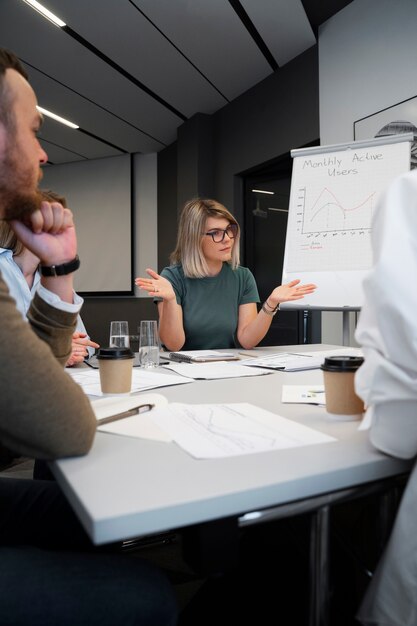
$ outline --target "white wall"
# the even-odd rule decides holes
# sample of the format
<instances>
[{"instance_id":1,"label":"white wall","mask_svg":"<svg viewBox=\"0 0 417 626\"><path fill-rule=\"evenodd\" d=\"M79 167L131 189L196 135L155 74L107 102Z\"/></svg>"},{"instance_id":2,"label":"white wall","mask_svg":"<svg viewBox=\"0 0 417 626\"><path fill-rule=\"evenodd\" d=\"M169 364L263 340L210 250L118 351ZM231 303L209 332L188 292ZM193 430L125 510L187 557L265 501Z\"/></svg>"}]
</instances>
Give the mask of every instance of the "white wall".
<instances>
[{"instance_id":1,"label":"white wall","mask_svg":"<svg viewBox=\"0 0 417 626\"><path fill-rule=\"evenodd\" d=\"M417 4L416 0L355 0L323 25L319 32L320 137L322 145L353 141L353 126L355 121L390 106L417 95ZM342 313L323 312L322 340L326 343L342 343Z\"/></svg>"},{"instance_id":2,"label":"white wall","mask_svg":"<svg viewBox=\"0 0 417 626\"><path fill-rule=\"evenodd\" d=\"M77 291L98 292L130 292L134 276L143 275L145 267L157 267L157 154L143 155L134 155L132 169L129 155L45 167L41 188L48 188L66 196L68 204L73 211L77 228L78 246L81 263L80 271L75 274L75 287ZM133 272L132 277L131 216L132 202L134 223ZM135 296L147 297L135 289Z\"/></svg>"}]
</instances>

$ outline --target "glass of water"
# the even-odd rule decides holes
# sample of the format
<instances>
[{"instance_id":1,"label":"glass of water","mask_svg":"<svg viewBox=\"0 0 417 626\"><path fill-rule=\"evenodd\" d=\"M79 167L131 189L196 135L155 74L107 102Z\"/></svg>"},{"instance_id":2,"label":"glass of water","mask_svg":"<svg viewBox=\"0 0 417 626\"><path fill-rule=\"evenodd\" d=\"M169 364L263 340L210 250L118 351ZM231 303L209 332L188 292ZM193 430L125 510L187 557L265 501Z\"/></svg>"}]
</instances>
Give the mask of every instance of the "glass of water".
<instances>
[{"instance_id":1,"label":"glass of water","mask_svg":"<svg viewBox=\"0 0 417 626\"><path fill-rule=\"evenodd\" d=\"M110 332L109 347L130 347L128 321L111 321L110 328Z\"/></svg>"},{"instance_id":2,"label":"glass of water","mask_svg":"<svg viewBox=\"0 0 417 626\"><path fill-rule=\"evenodd\" d=\"M160 349L158 331L158 326L156 321L141 321L139 331L139 362L141 367L146 368L158 367L159 363L159 355Z\"/></svg>"}]
</instances>

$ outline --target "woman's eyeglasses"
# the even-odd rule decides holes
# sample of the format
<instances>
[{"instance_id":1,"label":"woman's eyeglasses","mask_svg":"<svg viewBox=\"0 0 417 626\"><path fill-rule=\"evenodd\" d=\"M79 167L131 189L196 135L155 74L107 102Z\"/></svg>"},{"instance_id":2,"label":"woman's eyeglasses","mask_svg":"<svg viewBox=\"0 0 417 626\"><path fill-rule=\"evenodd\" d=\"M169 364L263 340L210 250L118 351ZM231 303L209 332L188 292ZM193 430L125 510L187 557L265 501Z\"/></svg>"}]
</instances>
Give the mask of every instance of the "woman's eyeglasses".
<instances>
[{"instance_id":1,"label":"woman's eyeglasses","mask_svg":"<svg viewBox=\"0 0 417 626\"><path fill-rule=\"evenodd\" d=\"M217 243L223 242L226 233L230 239L234 239L236 237L238 230L238 226L235 224L231 224L225 229L214 229L204 234L207 236L211 236L214 242Z\"/></svg>"}]
</instances>

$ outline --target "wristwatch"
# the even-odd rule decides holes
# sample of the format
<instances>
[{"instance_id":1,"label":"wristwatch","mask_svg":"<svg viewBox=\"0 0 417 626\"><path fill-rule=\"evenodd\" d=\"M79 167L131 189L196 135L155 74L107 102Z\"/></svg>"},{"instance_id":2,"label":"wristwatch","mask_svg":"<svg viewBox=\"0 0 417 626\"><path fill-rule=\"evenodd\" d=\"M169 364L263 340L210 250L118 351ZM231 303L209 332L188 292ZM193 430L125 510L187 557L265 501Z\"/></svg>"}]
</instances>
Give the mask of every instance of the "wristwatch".
<instances>
[{"instance_id":1,"label":"wristwatch","mask_svg":"<svg viewBox=\"0 0 417 626\"><path fill-rule=\"evenodd\" d=\"M80 260L77 254L74 259L66 263L58 265L47 266L41 265L39 266L39 270L42 276L48 277L57 276L61 276L69 274L76 271L80 266Z\"/></svg>"}]
</instances>

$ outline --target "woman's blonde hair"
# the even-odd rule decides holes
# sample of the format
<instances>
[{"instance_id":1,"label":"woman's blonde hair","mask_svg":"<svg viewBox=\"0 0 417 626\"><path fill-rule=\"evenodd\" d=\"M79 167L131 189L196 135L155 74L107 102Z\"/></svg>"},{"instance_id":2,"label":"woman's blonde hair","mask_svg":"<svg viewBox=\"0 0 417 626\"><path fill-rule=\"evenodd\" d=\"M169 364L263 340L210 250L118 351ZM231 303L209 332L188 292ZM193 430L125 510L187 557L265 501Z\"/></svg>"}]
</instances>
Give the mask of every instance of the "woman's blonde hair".
<instances>
[{"instance_id":1,"label":"woman's blonde hair","mask_svg":"<svg viewBox=\"0 0 417 626\"><path fill-rule=\"evenodd\" d=\"M14 256L20 255L24 248L24 247L7 221L0 221L0 247L12 250ZM42 200L45 200L51 202L58 202L65 207L67 206L65 197L50 190L39 190L40 195Z\"/></svg>"},{"instance_id":2,"label":"woman's blonde hair","mask_svg":"<svg viewBox=\"0 0 417 626\"><path fill-rule=\"evenodd\" d=\"M209 276L209 270L202 249L202 243L206 230L206 222L208 217L217 217L226 219L230 224L234 224L239 228L234 241L230 264L234 270L239 266L240 260L239 252L240 230L238 223L231 213L220 203L212 199L195 198L185 203L180 216L176 247L170 256L170 263L182 265L185 276L192 278L203 278Z\"/></svg>"}]
</instances>

